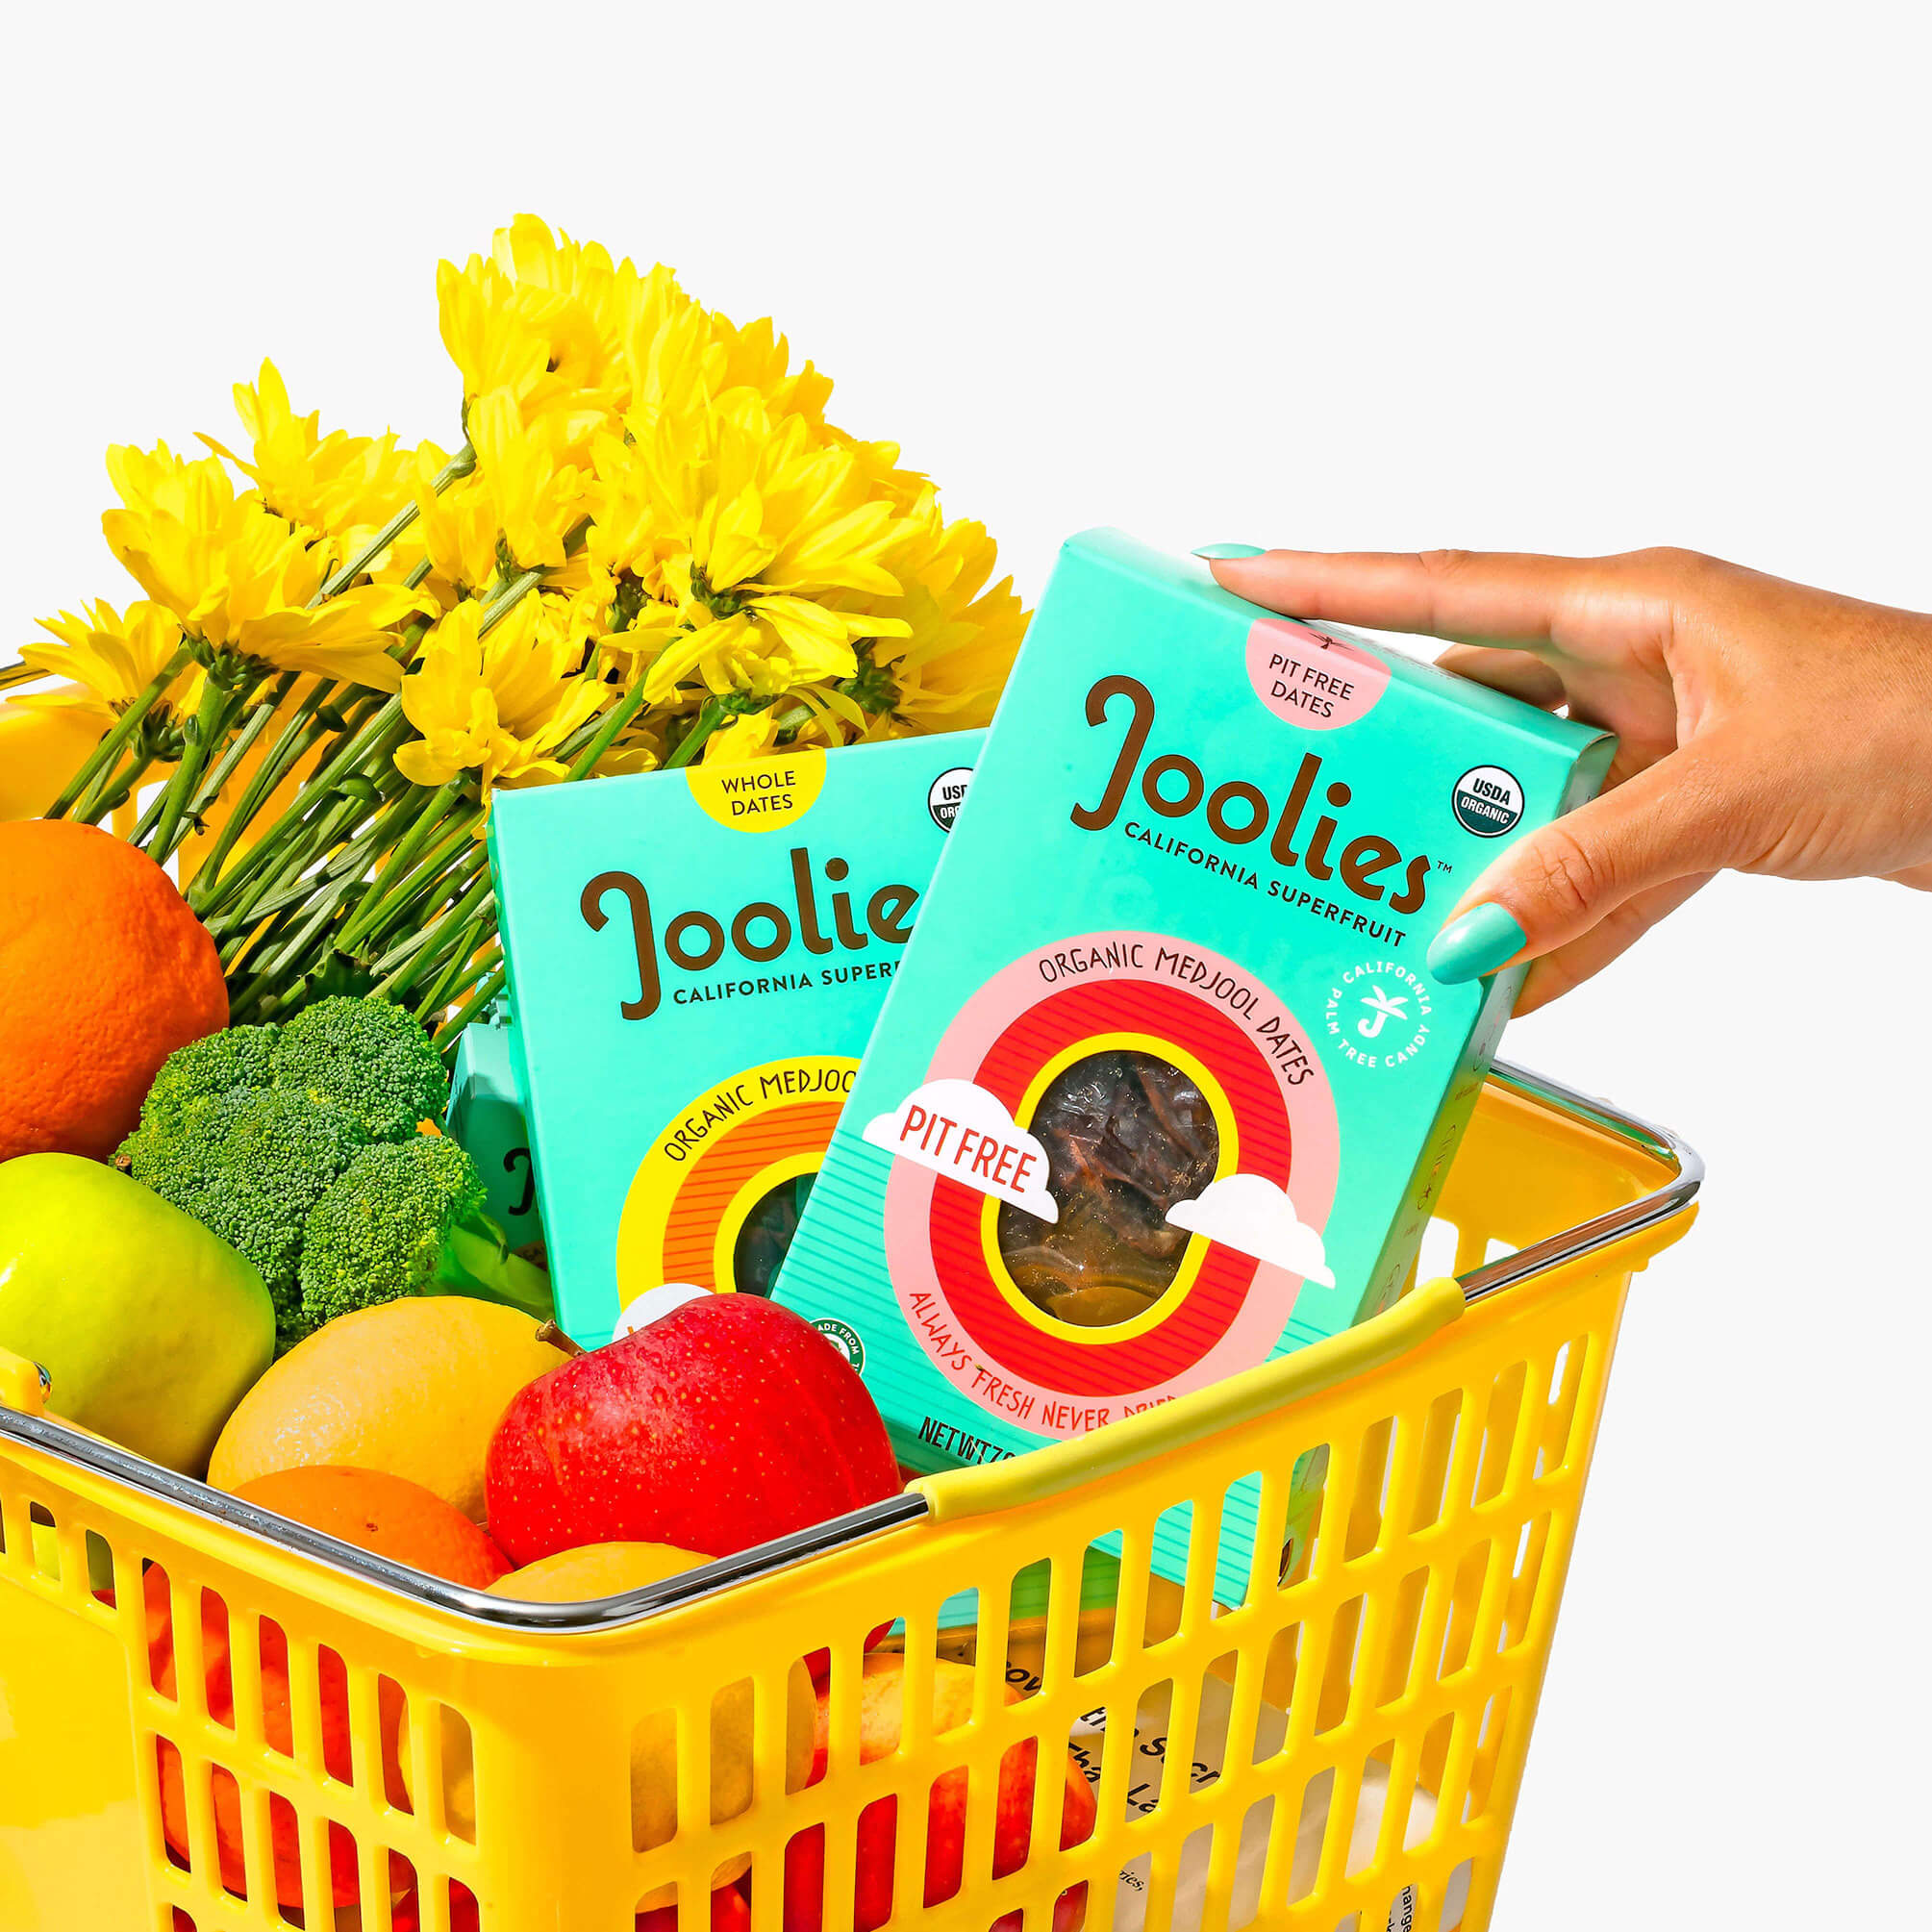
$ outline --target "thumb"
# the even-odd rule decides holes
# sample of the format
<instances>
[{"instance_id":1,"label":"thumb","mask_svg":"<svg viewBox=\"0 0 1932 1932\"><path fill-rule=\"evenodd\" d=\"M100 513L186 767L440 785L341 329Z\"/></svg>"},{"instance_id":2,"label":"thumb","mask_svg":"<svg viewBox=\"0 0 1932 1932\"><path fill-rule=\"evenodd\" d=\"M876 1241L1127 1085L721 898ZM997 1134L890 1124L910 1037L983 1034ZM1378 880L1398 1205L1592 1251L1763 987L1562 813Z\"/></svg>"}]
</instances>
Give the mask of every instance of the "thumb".
<instances>
[{"instance_id":1,"label":"thumb","mask_svg":"<svg viewBox=\"0 0 1932 1932\"><path fill-rule=\"evenodd\" d=\"M1687 746L1518 842L1492 864L1462 898L1430 945L1426 963L1438 981L1461 984L1569 945L1631 899L1675 882L1699 877L1734 864L1743 851L1750 803L1741 769L1712 748Z\"/></svg>"}]
</instances>

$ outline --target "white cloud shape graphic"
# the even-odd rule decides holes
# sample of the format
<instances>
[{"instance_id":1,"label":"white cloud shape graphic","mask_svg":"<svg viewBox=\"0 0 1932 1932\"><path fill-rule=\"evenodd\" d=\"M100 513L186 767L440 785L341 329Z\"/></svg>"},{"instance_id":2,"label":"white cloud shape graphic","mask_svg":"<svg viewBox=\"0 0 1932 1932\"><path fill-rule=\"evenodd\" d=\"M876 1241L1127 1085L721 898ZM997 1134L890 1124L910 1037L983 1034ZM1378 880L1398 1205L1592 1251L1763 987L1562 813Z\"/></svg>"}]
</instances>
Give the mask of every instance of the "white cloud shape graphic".
<instances>
[{"instance_id":1,"label":"white cloud shape graphic","mask_svg":"<svg viewBox=\"0 0 1932 1932\"><path fill-rule=\"evenodd\" d=\"M873 1117L862 1131L866 1142L984 1194L1007 1201L1043 1221L1058 1222L1059 1206L1046 1188L1048 1161L1040 1140L1018 1127L999 1098L966 1080L944 1079L922 1084L891 1112Z\"/></svg>"},{"instance_id":2,"label":"white cloud shape graphic","mask_svg":"<svg viewBox=\"0 0 1932 1932\"><path fill-rule=\"evenodd\" d=\"M1211 1182L1199 1196L1175 1203L1167 1216L1168 1222L1322 1286L1334 1287L1336 1277L1326 1265L1323 1240L1317 1230L1300 1221L1288 1192L1263 1175L1238 1173Z\"/></svg>"}]
</instances>

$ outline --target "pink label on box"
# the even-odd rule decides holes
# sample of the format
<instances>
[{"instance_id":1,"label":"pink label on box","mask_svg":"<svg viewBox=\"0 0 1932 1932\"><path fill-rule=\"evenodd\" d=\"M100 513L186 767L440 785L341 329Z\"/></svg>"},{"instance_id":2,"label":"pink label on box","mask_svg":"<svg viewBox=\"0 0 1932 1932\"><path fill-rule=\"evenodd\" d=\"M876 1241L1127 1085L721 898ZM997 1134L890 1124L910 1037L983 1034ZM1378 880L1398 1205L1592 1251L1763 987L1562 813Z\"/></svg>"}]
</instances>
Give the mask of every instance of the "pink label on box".
<instances>
[{"instance_id":1,"label":"pink label on box","mask_svg":"<svg viewBox=\"0 0 1932 1932\"><path fill-rule=\"evenodd\" d=\"M1309 730L1332 730L1359 720L1373 709L1390 683L1390 671L1380 659L1356 644L1327 635L1292 619L1266 618L1255 621L1248 635L1246 656L1249 678L1261 701L1282 718Z\"/></svg>"},{"instance_id":2,"label":"pink label on box","mask_svg":"<svg viewBox=\"0 0 1932 1932\"><path fill-rule=\"evenodd\" d=\"M979 1406L1061 1440L1216 1382L1267 1359L1286 1326L1305 1279L1330 1282L1319 1239L1336 1193L1340 1149L1335 1105L1319 1058L1293 1016L1263 981L1217 954L1158 933L1121 930L1078 935L1013 962L967 1000L937 1049L925 1082L893 1112L866 1124L866 1139L896 1153L887 1186L883 1237L892 1283L909 1326L938 1368ZM1029 1318L1002 1290L987 1260L986 1188L970 1188L905 1150L913 1111L942 1117L951 1145L970 1112L974 1142L1041 1144L1013 1121L1021 1096L1049 1061L1124 1033L1146 1038L1153 1053L1169 1041L1210 1069L1241 1148L1241 1174L1218 1178L1172 1222L1200 1236L1207 1247L1193 1281L1161 1300L1153 1327L1074 1330ZM1242 1221L1258 1194L1271 1207L1269 1239L1256 1241Z\"/></svg>"}]
</instances>

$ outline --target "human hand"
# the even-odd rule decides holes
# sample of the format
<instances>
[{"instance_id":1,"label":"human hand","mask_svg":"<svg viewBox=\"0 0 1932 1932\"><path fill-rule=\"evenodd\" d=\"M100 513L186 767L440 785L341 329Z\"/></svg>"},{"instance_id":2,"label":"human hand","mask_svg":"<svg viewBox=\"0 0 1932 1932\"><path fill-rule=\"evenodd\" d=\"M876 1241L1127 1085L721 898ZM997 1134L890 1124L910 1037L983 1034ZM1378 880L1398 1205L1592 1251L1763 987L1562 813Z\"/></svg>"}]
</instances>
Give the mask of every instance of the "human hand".
<instances>
[{"instance_id":1,"label":"human hand","mask_svg":"<svg viewBox=\"0 0 1932 1932\"><path fill-rule=\"evenodd\" d=\"M1657 549L1597 559L1462 552L1325 554L1220 545L1202 552L1226 590L1281 614L1457 640L1438 660L1444 667L1619 736L1604 794L1508 848L1463 894L1429 950L1438 977L1464 981L1534 959L1518 1012L1535 1009L1593 975L1722 868L1805 880L1871 875L1932 891L1932 616L1842 597L1682 550Z\"/></svg>"}]
</instances>

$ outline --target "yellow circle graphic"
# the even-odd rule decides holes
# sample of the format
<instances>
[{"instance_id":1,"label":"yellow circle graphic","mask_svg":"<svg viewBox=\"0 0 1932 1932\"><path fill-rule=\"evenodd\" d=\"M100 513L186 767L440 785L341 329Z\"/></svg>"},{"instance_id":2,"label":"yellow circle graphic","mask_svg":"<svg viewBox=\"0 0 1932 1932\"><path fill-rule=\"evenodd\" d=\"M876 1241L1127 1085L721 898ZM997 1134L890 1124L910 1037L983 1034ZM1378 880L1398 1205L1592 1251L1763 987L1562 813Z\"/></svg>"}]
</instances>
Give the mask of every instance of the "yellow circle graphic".
<instances>
[{"instance_id":1,"label":"yellow circle graphic","mask_svg":"<svg viewBox=\"0 0 1932 1932\"><path fill-rule=\"evenodd\" d=\"M845 1056L792 1055L754 1065L702 1091L661 1128L634 1175L620 1218L615 1258L618 1307L665 1281L683 1281L726 1292L735 1290L734 1254L747 1220L768 1193L785 1182L817 1171L857 1069L858 1060Z\"/></svg>"},{"instance_id":2,"label":"yellow circle graphic","mask_svg":"<svg viewBox=\"0 0 1932 1932\"><path fill-rule=\"evenodd\" d=\"M694 799L706 814L720 825L753 834L788 828L805 815L816 799L824 782L825 753L822 749L810 749L744 762L715 765L694 765L686 768L686 779Z\"/></svg>"}]
</instances>

